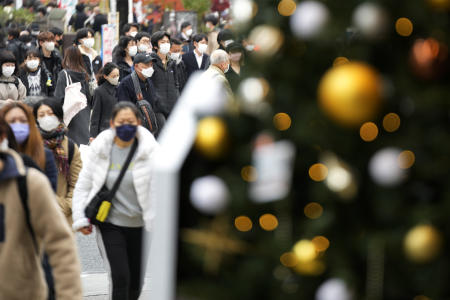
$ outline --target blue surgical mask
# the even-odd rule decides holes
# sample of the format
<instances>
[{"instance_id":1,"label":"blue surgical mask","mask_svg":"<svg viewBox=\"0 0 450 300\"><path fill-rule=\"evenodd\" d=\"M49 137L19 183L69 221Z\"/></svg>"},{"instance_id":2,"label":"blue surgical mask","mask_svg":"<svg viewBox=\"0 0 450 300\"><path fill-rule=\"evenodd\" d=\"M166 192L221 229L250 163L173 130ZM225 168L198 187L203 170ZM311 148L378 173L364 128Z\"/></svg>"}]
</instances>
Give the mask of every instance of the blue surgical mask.
<instances>
[{"instance_id":1,"label":"blue surgical mask","mask_svg":"<svg viewBox=\"0 0 450 300\"><path fill-rule=\"evenodd\" d=\"M10 126L13 132L17 143L20 144L21 144L28 138L29 134L29 124L25 123L11 123Z\"/></svg>"},{"instance_id":2,"label":"blue surgical mask","mask_svg":"<svg viewBox=\"0 0 450 300\"><path fill-rule=\"evenodd\" d=\"M127 142L133 139L136 135L137 130L137 126L129 124L124 124L126 125L122 125L115 128L117 137L118 137L123 141Z\"/></svg>"}]
</instances>

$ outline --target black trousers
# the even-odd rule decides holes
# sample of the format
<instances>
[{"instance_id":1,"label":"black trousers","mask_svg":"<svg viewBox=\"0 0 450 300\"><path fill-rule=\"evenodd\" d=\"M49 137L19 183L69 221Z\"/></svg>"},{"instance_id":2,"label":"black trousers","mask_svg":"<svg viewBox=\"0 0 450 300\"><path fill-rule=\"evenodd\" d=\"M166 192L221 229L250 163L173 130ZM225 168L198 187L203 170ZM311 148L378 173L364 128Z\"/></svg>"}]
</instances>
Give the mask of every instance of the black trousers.
<instances>
[{"instance_id":1,"label":"black trousers","mask_svg":"<svg viewBox=\"0 0 450 300\"><path fill-rule=\"evenodd\" d=\"M105 250L110 269L112 280L112 300L137 300L141 291L143 283L143 279L141 275L142 265L142 228L121 227L109 223L105 223L98 226Z\"/></svg>"}]
</instances>

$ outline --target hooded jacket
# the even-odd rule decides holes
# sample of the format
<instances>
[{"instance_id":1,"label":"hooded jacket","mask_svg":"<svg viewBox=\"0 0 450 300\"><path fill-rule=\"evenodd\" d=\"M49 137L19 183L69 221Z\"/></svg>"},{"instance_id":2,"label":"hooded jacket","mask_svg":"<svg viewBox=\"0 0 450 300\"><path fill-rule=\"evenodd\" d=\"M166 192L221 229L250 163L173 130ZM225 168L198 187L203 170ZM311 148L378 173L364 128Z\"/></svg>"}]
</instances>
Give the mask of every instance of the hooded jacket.
<instances>
[{"instance_id":1,"label":"hooded jacket","mask_svg":"<svg viewBox=\"0 0 450 300\"><path fill-rule=\"evenodd\" d=\"M73 195L72 203L73 207L73 223L72 227L76 231L83 227L89 226L89 219L86 218L84 210L89 203L100 190L106 181L107 175L110 165L110 158L112 146L114 142L115 132L113 129L108 129L99 134L89 147L89 151L83 163L83 167L80 173ZM138 126L136 137L138 141L138 147L132 161L134 164L132 171L132 176L138 199L138 201L143 213L143 219L147 230L151 231L151 223L155 215L154 201L150 197L150 191L152 187L152 159L158 148L158 144L151 133L142 126Z\"/></svg>"},{"instance_id":2,"label":"hooded jacket","mask_svg":"<svg viewBox=\"0 0 450 300\"><path fill-rule=\"evenodd\" d=\"M11 300L28 299L43 300L47 298L47 288L41 265L41 259L44 251L48 256L52 268L55 282L56 299L63 300L69 300L82 299L82 294L80 276L80 268L74 238L56 202L54 194L46 177L34 168L26 171L22 160L18 154L11 149L1 153L6 162L0 174L0 208L0 257L0 299L7 299ZM26 173L28 194L28 203L30 215L30 221L36 237L38 254L26 223L25 213L18 190L17 177L22 176Z\"/></svg>"},{"instance_id":3,"label":"hooded jacket","mask_svg":"<svg viewBox=\"0 0 450 300\"><path fill-rule=\"evenodd\" d=\"M167 118L172 110L179 96L179 85L176 74L176 61L168 59L166 65L164 66L160 57L155 53L151 53L152 58L154 58L157 60L153 64L154 72L151 79L155 88L155 92L160 104L161 109L163 114Z\"/></svg>"}]
</instances>

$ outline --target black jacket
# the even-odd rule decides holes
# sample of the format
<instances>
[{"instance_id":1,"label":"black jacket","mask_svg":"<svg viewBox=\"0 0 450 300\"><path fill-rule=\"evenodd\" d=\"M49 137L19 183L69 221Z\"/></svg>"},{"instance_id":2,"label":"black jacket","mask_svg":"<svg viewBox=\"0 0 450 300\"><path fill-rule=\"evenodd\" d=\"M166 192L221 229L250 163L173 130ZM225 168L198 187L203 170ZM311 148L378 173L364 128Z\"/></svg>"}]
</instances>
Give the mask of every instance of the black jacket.
<instances>
[{"instance_id":1,"label":"black jacket","mask_svg":"<svg viewBox=\"0 0 450 300\"><path fill-rule=\"evenodd\" d=\"M84 24L88 17L84 12L80 12L76 11L72 16L69 22L69 25L73 26L75 30L76 31L82 28L84 28Z\"/></svg>"},{"instance_id":2,"label":"black jacket","mask_svg":"<svg viewBox=\"0 0 450 300\"><path fill-rule=\"evenodd\" d=\"M77 115L75 115L68 126L68 137L78 144L88 144L89 140L89 123L90 119L91 97L89 93L89 85L85 73L77 72L71 70L67 70L68 74L71 78L73 83L80 82L82 87L81 92L86 95L87 101L87 107L79 112ZM68 84L66 80L65 72L64 70L59 73L59 78L56 87L55 93L55 97L64 103L65 93L65 89Z\"/></svg>"},{"instance_id":3,"label":"black jacket","mask_svg":"<svg viewBox=\"0 0 450 300\"><path fill-rule=\"evenodd\" d=\"M13 39L8 41L6 49L9 51L11 51L14 55L17 61L17 65L19 65L23 63L25 58L25 53L26 55L27 48L20 40L16 39Z\"/></svg>"},{"instance_id":4,"label":"black jacket","mask_svg":"<svg viewBox=\"0 0 450 300\"><path fill-rule=\"evenodd\" d=\"M39 49L41 61L44 62L44 66L45 65L47 70L50 72L53 86L56 86L58 79L58 74L61 72L62 68L62 59L58 50L51 51L51 55L49 59L51 60L53 67L49 69L49 66L45 64L46 59L44 59L44 55L42 50L40 47Z\"/></svg>"},{"instance_id":5,"label":"black jacket","mask_svg":"<svg viewBox=\"0 0 450 300\"><path fill-rule=\"evenodd\" d=\"M189 51L191 52L185 53L182 57L182 59L186 67L187 79L191 76L193 72L200 70L207 70L210 64L209 55L205 54L203 54L202 65L201 63L201 68L198 68L198 66L194 51Z\"/></svg>"},{"instance_id":6,"label":"black jacket","mask_svg":"<svg viewBox=\"0 0 450 300\"><path fill-rule=\"evenodd\" d=\"M112 85L107 81L102 84L94 91L93 102L93 109L91 117L90 132L90 137L96 138L98 134L104 130L109 128L111 124L109 124L114 106L118 102L117 97L117 86Z\"/></svg>"},{"instance_id":7,"label":"black jacket","mask_svg":"<svg viewBox=\"0 0 450 300\"><path fill-rule=\"evenodd\" d=\"M117 95L118 101L127 101L131 102L136 105L137 99L136 91L133 84L132 78L130 74L120 81L120 83L117 89ZM157 107L159 107L158 99L155 93L155 88L150 77L145 81L139 80L141 90L144 99L148 101L152 106L155 111L157 111Z\"/></svg>"},{"instance_id":8,"label":"black jacket","mask_svg":"<svg viewBox=\"0 0 450 300\"><path fill-rule=\"evenodd\" d=\"M162 61L156 53L152 53L151 56L157 60L153 64L154 72L151 78L152 83L155 87L156 95L160 103L162 111L161 111L164 115L167 118L172 110L179 96L179 84L177 80L176 71L176 62L172 60L168 59L166 66L163 65Z\"/></svg>"},{"instance_id":9,"label":"black jacket","mask_svg":"<svg viewBox=\"0 0 450 300\"><path fill-rule=\"evenodd\" d=\"M187 77L186 67L183 61L182 60L178 63L179 64L175 63L175 72L176 77L179 87L179 91L181 95L181 93L186 83L188 78Z\"/></svg>"},{"instance_id":10,"label":"black jacket","mask_svg":"<svg viewBox=\"0 0 450 300\"><path fill-rule=\"evenodd\" d=\"M44 96L53 96L55 88L56 88L56 83L55 83L51 81L52 76L50 72L46 68L44 63L41 63L40 67L41 73L41 79L40 83L41 87L41 95ZM25 86L27 90L27 95L31 94L30 93L30 89L28 80L28 76L30 72L26 67L21 68L18 75L22 82ZM49 81L50 78L50 83Z\"/></svg>"},{"instance_id":11,"label":"black jacket","mask_svg":"<svg viewBox=\"0 0 450 300\"><path fill-rule=\"evenodd\" d=\"M120 81L132 73L132 67L127 64L129 63L125 62L124 58L120 56L115 56L117 57L113 58L113 62L117 64L119 68L119 81Z\"/></svg>"},{"instance_id":12,"label":"black jacket","mask_svg":"<svg viewBox=\"0 0 450 300\"><path fill-rule=\"evenodd\" d=\"M106 15L102 14L99 14L94 17L94 22L92 26L92 28L94 31L95 32L101 32L101 26L105 24L108 24L108 20Z\"/></svg>"},{"instance_id":13,"label":"black jacket","mask_svg":"<svg viewBox=\"0 0 450 300\"><path fill-rule=\"evenodd\" d=\"M96 75L102 67L102 60L100 56L98 55L93 59L92 64L88 56L83 54L82 53L82 57L84 62L85 67L91 77L92 72Z\"/></svg>"}]
</instances>

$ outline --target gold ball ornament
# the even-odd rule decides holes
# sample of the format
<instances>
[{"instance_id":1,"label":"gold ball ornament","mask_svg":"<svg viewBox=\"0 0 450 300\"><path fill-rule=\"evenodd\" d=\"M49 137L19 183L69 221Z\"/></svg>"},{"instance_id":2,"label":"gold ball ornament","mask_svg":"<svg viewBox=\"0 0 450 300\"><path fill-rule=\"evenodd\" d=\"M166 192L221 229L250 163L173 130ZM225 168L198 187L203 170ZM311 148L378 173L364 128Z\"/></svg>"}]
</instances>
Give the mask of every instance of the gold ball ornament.
<instances>
[{"instance_id":1,"label":"gold ball ornament","mask_svg":"<svg viewBox=\"0 0 450 300\"><path fill-rule=\"evenodd\" d=\"M197 130L197 134L195 142L195 148L201 153L208 158L215 159L220 157L224 154L227 149L228 143L228 131L226 125L224 121L217 117L206 117L199 122Z\"/></svg>"},{"instance_id":2,"label":"gold ball ornament","mask_svg":"<svg viewBox=\"0 0 450 300\"><path fill-rule=\"evenodd\" d=\"M440 233L432 226L428 225L418 225L410 230L405 237L404 242L404 249L407 256L411 261L418 263L424 263L428 262L432 260L441 252L442 248L442 237Z\"/></svg>"},{"instance_id":3,"label":"gold ball ornament","mask_svg":"<svg viewBox=\"0 0 450 300\"><path fill-rule=\"evenodd\" d=\"M372 67L364 63L356 62L350 62L332 68L326 72L320 81L318 91L319 103L323 111L332 119L339 124L346 127L358 127L362 124L375 118L381 106L382 82L378 72Z\"/></svg>"}]
</instances>

